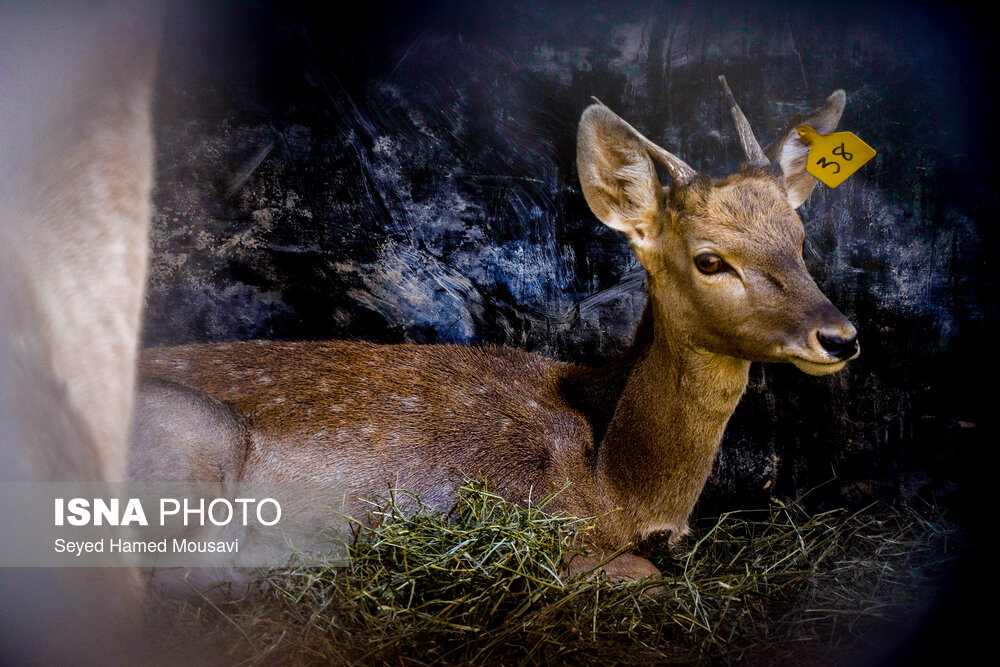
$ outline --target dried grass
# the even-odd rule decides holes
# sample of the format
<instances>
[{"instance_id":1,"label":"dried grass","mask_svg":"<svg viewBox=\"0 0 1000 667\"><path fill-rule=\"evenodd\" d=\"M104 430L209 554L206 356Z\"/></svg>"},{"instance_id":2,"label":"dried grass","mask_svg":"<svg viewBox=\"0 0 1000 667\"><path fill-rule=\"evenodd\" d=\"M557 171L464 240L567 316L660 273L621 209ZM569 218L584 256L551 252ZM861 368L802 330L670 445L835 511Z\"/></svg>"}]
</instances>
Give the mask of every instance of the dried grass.
<instances>
[{"instance_id":1,"label":"dried grass","mask_svg":"<svg viewBox=\"0 0 1000 667\"><path fill-rule=\"evenodd\" d=\"M937 511L873 506L857 513L838 510L809 515L799 503L776 503L767 511L728 513L697 526L694 539L651 555L663 574L663 580L623 584L596 579L567 581L559 570L563 552L579 544L590 522L546 514L544 502L525 508L507 502L481 485L465 484L452 515L404 512L393 499L380 508L378 525L360 531L351 549L351 564L345 568L298 568L263 572L264 590L237 603L175 609L170 618L176 633L201 636L239 664L487 664L491 665L721 663L828 664L917 617L954 557L955 530Z\"/></svg>"}]
</instances>

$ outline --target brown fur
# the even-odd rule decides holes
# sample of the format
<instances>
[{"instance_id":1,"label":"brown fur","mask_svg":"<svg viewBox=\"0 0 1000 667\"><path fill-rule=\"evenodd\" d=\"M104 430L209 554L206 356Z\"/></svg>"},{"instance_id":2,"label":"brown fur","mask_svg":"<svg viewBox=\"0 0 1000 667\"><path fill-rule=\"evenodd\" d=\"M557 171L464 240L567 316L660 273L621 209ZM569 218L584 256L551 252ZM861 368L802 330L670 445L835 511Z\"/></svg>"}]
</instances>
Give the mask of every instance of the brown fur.
<instances>
[{"instance_id":1,"label":"brown fur","mask_svg":"<svg viewBox=\"0 0 1000 667\"><path fill-rule=\"evenodd\" d=\"M777 167L748 167L719 182L697 175L677 158L656 148L605 107L596 104L585 111L580 126L578 162L584 194L599 219L623 232L648 274L649 300L632 347L616 362L604 368L575 367L509 347L415 346L340 342L240 342L153 349L144 353L140 369L147 376L184 385L198 391L160 408L176 415L192 415L199 403L218 398L246 423L247 432L219 444L210 463L193 453L189 471L219 468L220 461L242 461L239 479L322 481L347 485L355 499L384 494L390 486L414 491L429 505L445 511L454 503L456 486L466 477L485 479L505 497L521 502L570 485L555 499L555 507L576 516L599 516L591 545L595 553L572 561L572 570L592 568L607 553L630 548L656 533L681 534L710 472L725 426L746 386L750 361L792 361L812 373L839 371L848 356L834 357L817 339L819 332L853 341L854 328L822 295L806 271L801 252L804 232L785 186L800 176ZM613 577L641 577L657 571L638 555L628 554L603 568ZM706 250L725 259L727 270L704 276L692 260ZM661 188L652 159L662 162L675 177L672 189ZM147 456L156 443L139 439L135 446Z\"/></svg>"}]
</instances>

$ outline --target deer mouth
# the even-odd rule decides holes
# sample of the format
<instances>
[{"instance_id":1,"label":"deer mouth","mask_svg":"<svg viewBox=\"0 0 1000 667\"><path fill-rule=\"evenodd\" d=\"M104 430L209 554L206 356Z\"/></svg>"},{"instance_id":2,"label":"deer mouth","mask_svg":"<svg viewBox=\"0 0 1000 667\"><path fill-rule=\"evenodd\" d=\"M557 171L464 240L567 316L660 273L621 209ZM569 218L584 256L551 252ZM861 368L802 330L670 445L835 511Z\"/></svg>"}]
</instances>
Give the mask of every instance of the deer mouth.
<instances>
[{"instance_id":1,"label":"deer mouth","mask_svg":"<svg viewBox=\"0 0 1000 667\"><path fill-rule=\"evenodd\" d=\"M859 352L849 359L832 359L828 361L818 361L802 358L804 357L793 357L789 361L802 371L810 375L819 376L835 373L841 370L852 359L858 356Z\"/></svg>"}]
</instances>

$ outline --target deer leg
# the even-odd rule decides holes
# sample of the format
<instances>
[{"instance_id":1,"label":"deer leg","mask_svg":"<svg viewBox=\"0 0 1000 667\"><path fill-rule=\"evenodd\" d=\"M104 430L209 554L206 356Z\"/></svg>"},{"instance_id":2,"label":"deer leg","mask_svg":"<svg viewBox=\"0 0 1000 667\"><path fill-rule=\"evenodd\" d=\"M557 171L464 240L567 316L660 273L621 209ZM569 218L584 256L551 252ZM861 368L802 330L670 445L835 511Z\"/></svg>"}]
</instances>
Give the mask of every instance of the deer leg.
<instances>
[{"instance_id":1,"label":"deer leg","mask_svg":"<svg viewBox=\"0 0 1000 667\"><path fill-rule=\"evenodd\" d=\"M574 578L580 577L603 576L613 582L623 582L636 581L644 579L658 579L662 576L659 570L647 559L632 553L623 553L608 561L609 554L602 551L585 553L579 552L568 557L566 561L567 573ZM666 591L660 586L650 590L657 595Z\"/></svg>"},{"instance_id":2,"label":"deer leg","mask_svg":"<svg viewBox=\"0 0 1000 667\"><path fill-rule=\"evenodd\" d=\"M137 387L130 439L130 479L142 482L226 482L239 481L249 445L250 428L243 416L228 406L200 391L173 382L143 377Z\"/></svg>"}]
</instances>

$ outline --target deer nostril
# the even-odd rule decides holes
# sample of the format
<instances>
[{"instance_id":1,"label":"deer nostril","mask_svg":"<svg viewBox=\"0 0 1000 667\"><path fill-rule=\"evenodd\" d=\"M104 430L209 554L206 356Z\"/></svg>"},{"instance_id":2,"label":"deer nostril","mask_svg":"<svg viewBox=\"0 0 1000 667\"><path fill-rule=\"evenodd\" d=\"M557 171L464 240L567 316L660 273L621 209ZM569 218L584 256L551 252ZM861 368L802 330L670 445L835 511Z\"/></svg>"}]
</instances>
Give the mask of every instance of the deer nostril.
<instances>
[{"instance_id":1,"label":"deer nostril","mask_svg":"<svg viewBox=\"0 0 1000 667\"><path fill-rule=\"evenodd\" d=\"M822 331L817 331L817 337L818 341L824 350L833 356L839 359L846 359L851 357L858 351L857 336L856 334L846 337L837 334L825 333Z\"/></svg>"}]
</instances>

